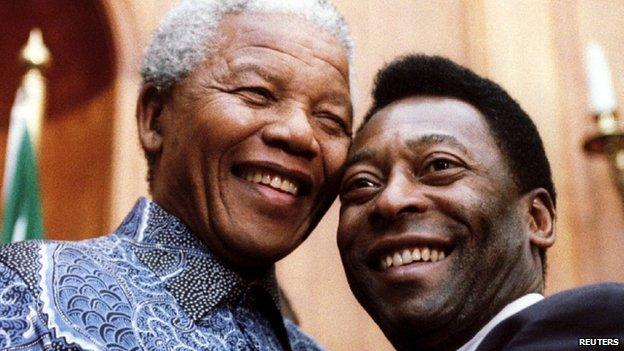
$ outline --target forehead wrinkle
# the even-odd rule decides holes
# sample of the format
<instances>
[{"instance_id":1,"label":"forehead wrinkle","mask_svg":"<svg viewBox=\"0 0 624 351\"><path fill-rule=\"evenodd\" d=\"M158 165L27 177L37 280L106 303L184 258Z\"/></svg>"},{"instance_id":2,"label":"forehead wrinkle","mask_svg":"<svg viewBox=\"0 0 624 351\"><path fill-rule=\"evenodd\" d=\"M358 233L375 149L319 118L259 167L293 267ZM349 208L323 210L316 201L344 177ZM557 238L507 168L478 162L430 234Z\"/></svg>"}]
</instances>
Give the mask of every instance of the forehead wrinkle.
<instances>
[{"instance_id":1,"label":"forehead wrinkle","mask_svg":"<svg viewBox=\"0 0 624 351\"><path fill-rule=\"evenodd\" d=\"M275 74L275 70L266 67L259 63L255 62L246 62L238 63L234 61L232 62L228 61L229 70L232 74L241 75L248 73L257 74L262 78L267 81L279 81L283 80L279 75ZM290 68L288 73L290 74Z\"/></svg>"},{"instance_id":2,"label":"forehead wrinkle","mask_svg":"<svg viewBox=\"0 0 624 351\"><path fill-rule=\"evenodd\" d=\"M260 44L254 44L236 48L236 51L243 51L247 49L256 49L267 50L279 56L286 56L302 63L309 67L314 67L314 63L287 51L286 49L276 48L268 45ZM319 60L333 67L346 84L349 80L343 75L338 66L320 56L314 54L314 50L311 49L302 45L297 45L307 52L308 56L313 59ZM234 63L228 62L228 65L236 67L236 59L239 59L244 56L253 56L248 53L241 54L235 55L232 59L227 61L234 61ZM293 73L291 68L289 68L289 75ZM264 72L269 72L266 68L262 68ZM254 64L259 68L263 66L258 64ZM279 67L284 67L289 65L283 65ZM262 61L258 57L257 60Z\"/></svg>"},{"instance_id":3,"label":"forehead wrinkle","mask_svg":"<svg viewBox=\"0 0 624 351\"><path fill-rule=\"evenodd\" d=\"M312 63L307 61L288 52L292 50L293 48L301 50L313 58L327 63L336 69L347 82L347 77L342 74L338 65L333 63L330 59L321 56L316 53L323 50L319 47L314 47L313 43L318 42L325 42L322 38L318 37L313 41L309 43L301 43L296 40L300 37L296 37L289 45L285 45L279 48L259 42L252 45L256 47L277 51L290 56L310 66L314 65ZM249 34L247 33L261 32L261 38L263 29L257 28L250 28L241 32ZM344 50L343 46L339 44L340 50ZM330 34L333 39L337 39L335 36ZM322 31L324 29L316 28ZM329 42L325 43L331 46ZM287 44L286 42L281 44ZM309 46L305 44L311 44ZM345 58L347 55L345 52Z\"/></svg>"},{"instance_id":4,"label":"forehead wrinkle","mask_svg":"<svg viewBox=\"0 0 624 351\"><path fill-rule=\"evenodd\" d=\"M303 63L309 67L313 67L314 65L312 61L314 59L321 61L329 65L336 70L343 79L345 83L348 83L348 71L343 74L339 66L326 57L321 56L316 53L318 50L308 47L299 43L293 43L293 45L300 48L307 55L297 55L289 52L288 48L276 48L268 45L260 44L254 44L253 47L273 51L281 55L285 55ZM304 58L309 56L312 60L308 60L304 59Z\"/></svg>"},{"instance_id":5,"label":"forehead wrinkle","mask_svg":"<svg viewBox=\"0 0 624 351\"><path fill-rule=\"evenodd\" d=\"M332 67L339 75L343 80L346 85L348 85L348 66L347 68L347 72L342 72L339 66L330 59L329 58L318 55L316 50L300 44L295 44L302 48L313 59L309 62L301 57L296 56L290 53L274 49L272 49L281 53L290 56L295 59L304 63L309 67L314 67L313 60L317 60L325 63Z\"/></svg>"},{"instance_id":6,"label":"forehead wrinkle","mask_svg":"<svg viewBox=\"0 0 624 351\"><path fill-rule=\"evenodd\" d=\"M276 48L269 45L259 44L249 45L257 48L266 50L270 50L280 55L285 55L295 59L295 60L303 62L306 66L313 66L313 64L294 54L290 52L289 48ZM295 44L300 47L305 51L306 51L307 56L317 57L311 54L312 49L311 49L302 45Z\"/></svg>"},{"instance_id":7,"label":"forehead wrinkle","mask_svg":"<svg viewBox=\"0 0 624 351\"><path fill-rule=\"evenodd\" d=\"M335 64L331 61L324 58L313 53L313 57L324 62L325 62L331 66L336 70L347 84L349 79L348 74L349 76L348 70L347 70L346 74L347 75L343 74L339 66ZM347 64L347 69L351 68Z\"/></svg>"},{"instance_id":8,"label":"forehead wrinkle","mask_svg":"<svg viewBox=\"0 0 624 351\"><path fill-rule=\"evenodd\" d=\"M471 154L467 148L455 137L451 135L443 134L428 134L422 136L404 141L405 145L412 150L424 147L428 147L436 145L445 144L452 146L459 149L466 154Z\"/></svg>"}]
</instances>

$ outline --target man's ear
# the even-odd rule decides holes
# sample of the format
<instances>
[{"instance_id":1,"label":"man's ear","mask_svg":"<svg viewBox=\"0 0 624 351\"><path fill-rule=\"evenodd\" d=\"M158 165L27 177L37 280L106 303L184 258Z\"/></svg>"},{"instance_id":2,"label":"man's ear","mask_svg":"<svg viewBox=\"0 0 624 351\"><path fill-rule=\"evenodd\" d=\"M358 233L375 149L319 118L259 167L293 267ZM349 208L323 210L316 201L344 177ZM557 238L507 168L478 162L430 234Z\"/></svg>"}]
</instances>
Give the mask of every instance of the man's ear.
<instances>
[{"instance_id":1,"label":"man's ear","mask_svg":"<svg viewBox=\"0 0 624 351\"><path fill-rule=\"evenodd\" d=\"M164 102L164 97L154 84L150 83L146 83L142 87L138 98L136 115L139 138L142 146L146 153L151 154L157 154L161 151L163 142L160 125L160 118L163 110Z\"/></svg>"},{"instance_id":2,"label":"man's ear","mask_svg":"<svg viewBox=\"0 0 624 351\"><path fill-rule=\"evenodd\" d=\"M523 196L526 206L524 207L527 211L528 226L530 244L542 249L546 249L554 244L556 235L555 233L556 211L554 204L550 195L544 188L538 188L529 192Z\"/></svg>"}]
</instances>

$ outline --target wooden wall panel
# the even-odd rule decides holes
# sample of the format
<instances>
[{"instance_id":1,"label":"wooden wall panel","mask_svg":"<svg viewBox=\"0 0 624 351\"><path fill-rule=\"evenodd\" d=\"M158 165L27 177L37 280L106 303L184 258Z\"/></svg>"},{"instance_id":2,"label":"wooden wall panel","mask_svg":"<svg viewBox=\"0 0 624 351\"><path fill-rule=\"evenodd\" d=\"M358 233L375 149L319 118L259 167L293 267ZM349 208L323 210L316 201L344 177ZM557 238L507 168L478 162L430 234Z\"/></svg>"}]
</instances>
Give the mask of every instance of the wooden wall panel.
<instances>
[{"instance_id":1,"label":"wooden wall panel","mask_svg":"<svg viewBox=\"0 0 624 351\"><path fill-rule=\"evenodd\" d=\"M412 53L437 54L447 56L461 63L466 61L465 32L463 17L464 13L461 1L455 0L425 1L403 0L395 0L391 2L382 2L373 0L357 1L342 0L333 2L344 15L349 25L356 44L356 55L355 64L358 93L355 97L356 117L358 121L370 103L370 92L374 75L377 70L397 56Z\"/></svg>"},{"instance_id":2,"label":"wooden wall panel","mask_svg":"<svg viewBox=\"0 0 624 351\"><path fill-rule=\"evenodd\" d=\"M107 231L109 219L108 210L110 196L109 187L111 179L111 150L113 130L110 126L115 114L114 106L109 103L113 98L113 91L109 89L92 98L59 118L46 120L43 126L39 160L41 176L42 204L44 211L44 220L45 237L49 239L77 240L98 236Z\"/></svg>"},{"instance_id":3,"label":"wooden wall panel","mask_svg":"<svg viewBox=\"0 0 624 351\"><path fill-rule=\"evenodd\" d=\"M112 177L109 187L111 194L111 205L108 212L109 222L109 231L113 230L123 219L131 208L138 197L147 195L147 185L145 179L147 169L138 140L135 116L136 104L140 83L139 69L142 49L147 41L155 19L155 1L144 2L108 0L103 3L110 22L113 29L112 33L115 43L116 52L119 62L116 73L114 98L113 102L118 112L113 124L114 132L111 152L112 164L111 171Z\"/></svg>"},{"instance_id":4,"label":"wooden wall panel","mask_svg":"<svg viewBox=\"0 0 624 351\"><path fill-rule=\"evenodd\" d=\"M596 42L602 46L611 66L613 82L619 102L624 101L624 60L620 54L624 46L624 28L615 24L624 16L624 1L567 1L552 4L552 14L560 31L557 35L560 73L562 92L567 98L561 103L566 112L561 118L566 122L561 134L569 141L568 152L571 159L567 167L559 170L571 179L568 193L564 200L572 211L571 220L575 225L569 234L573 237L576 260L570 263L578 277L577 285L611 280L624 281L624 272L621 268L623 261L621 253L624 249L624 209L622 202L610 177L607 163L604 157L589 157L581 152L579 147L590 133L595 132L595 126L588 103L585 72L583 65L584 49L589 42Z\"/></svg>"}]
</instances>

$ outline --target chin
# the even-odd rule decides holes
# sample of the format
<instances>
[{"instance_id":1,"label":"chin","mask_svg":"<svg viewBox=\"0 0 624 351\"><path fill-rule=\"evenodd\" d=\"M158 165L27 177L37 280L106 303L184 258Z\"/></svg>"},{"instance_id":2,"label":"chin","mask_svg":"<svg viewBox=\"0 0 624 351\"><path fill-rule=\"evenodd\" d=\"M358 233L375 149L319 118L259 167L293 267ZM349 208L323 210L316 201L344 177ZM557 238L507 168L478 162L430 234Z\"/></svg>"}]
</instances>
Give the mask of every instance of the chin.
<instances>
[{"instance_id":1,"label":"chin","mask_svg":"<svg viewBox=\"0 0 624 351\"><path fill-rule=\"evenodd\" d=\"M289 254L297 248L298 244L291 241L278 240L283 238L272 238L261 233L257 233L246 236L239 236L233 240L226 242L227 248L226 248L228 260L237 266L245 268L258 268L267 267L272 265Z\"/></svg>"},{"instance_id":2,"label":"chin","mask_svg":"<svg viewBox=\"0 0 624 351\"><path fill-rule=\"evenodd\" d=\"M448 323L454 313L448 307L445 296L437 290L424 294L418 289L411 289L405 286L375 287L375 283L368 280L358 280L369 284L352 284L352 290L360 303L386 334L391 331L399 333L403 330L410 330L413 334L413 330L425 331L437 328Z\"/></svg>"},{"instance_id":3,"label":"chin","mask_svg":"<svg viewBox=\"0 0 624 351\"><path fill-rule=\"evenodd\" d=\"M420 309L411 309L410 306L402 305L397 305L385 309L381 306L377 306L373 309L366 309L387 338L397 350L413 350L415 345L419 345L422 349L441 350L457 349L455 348L440 347L449 343L453 343L453 340L447 340L450 335L449 328L453 328L446 317L441 315L433 314L429 311L424 311Z\"/></svg>"}]
</instances>

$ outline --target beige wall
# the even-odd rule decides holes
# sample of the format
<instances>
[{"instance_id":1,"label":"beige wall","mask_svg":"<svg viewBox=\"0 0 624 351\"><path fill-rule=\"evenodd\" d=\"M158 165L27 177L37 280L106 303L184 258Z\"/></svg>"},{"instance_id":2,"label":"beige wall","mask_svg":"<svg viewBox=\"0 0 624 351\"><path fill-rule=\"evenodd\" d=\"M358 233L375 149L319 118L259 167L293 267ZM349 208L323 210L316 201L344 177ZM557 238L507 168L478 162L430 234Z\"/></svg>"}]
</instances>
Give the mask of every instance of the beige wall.
<instances>
[{"instance_id":1,"label":"beige wall","mask_svg":"<svg viewBox=\"0 0 624 351\"><path fill-rule=\"evenodd\" d=\"M445 55L501 83L534 118L543 137L552 164L559 193L558 243L550 253L549 293L591 282L624 279L624 270L618 269L623 262L620 251L624 249L624 211L608 176L604 159L586 157L581 150L582 141L593 126L585 99L586 90L581 59L584 46L591 39L604 46L615 76L615 84L620 101L624 101L624 55L624 27L617 25L624 16L624 1L468 0L334 0L350 24L357 44L356 68L360 93L356 98L356 112L358 119L367 106L372 77L379 67L397 55L409 52L420 52ZM335 240L337 209L335 205L309 240L290 256L278 264L279 275L302 320L303 328L331 350L388 350L392 349L378 329L357 304L349 292L339 260ZM171 4L162 0L106 0L110 20L113 25L121 63L116 85L115 101L118 117L115 121L114 175L111 184L112 203L110 213L112 229L140 194L145 194L144 165L135 137L134 110L138 81L137 70L141 49L154 25Z\"/></svg>"}]
</instances>

